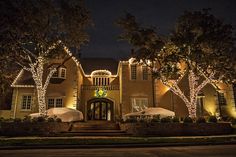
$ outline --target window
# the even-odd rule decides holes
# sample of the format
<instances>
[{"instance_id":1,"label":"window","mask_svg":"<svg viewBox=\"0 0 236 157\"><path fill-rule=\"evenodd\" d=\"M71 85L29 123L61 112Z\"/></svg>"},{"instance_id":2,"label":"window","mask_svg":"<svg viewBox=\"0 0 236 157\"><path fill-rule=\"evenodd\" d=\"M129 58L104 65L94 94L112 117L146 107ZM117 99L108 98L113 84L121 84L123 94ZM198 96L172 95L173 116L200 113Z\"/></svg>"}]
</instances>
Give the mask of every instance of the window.
<instances>
[{"instance_id":1,"label":"window","mask_svg":"<svg viewBox=\"0 0 236 157\"><path fill-rule=\"evenodd\" d=\"M63 107L63 102L62 98L49 98L48 101L48 109L51 108L59 107Z\"/></svg>"},{"instance_id":2,"label":"window","mask_svg":"<svg viewBox=\"0 0 236 157\"><path fill-rule=\"evenodd\" d=\"M107 77L95 77L97 78L93 78L93 85L98 86L105 86L109 85L110 81L109 83L109 78Z\"/></svg>"},{"instance_id":3,"label":"window","mask_svg":"<svg viewBox=\"0 0 236 157\"><path fill-rule=\"evenodd\" d=\"M55 71L52 76L53 77L58 77L58 73L59 75L58 71Z\"/></svg>"},{"instance_id":4,"label":"window","mask_svg":"<svg viewBox=\"0 0 236 157\"><path fill-rule=\"evenodd\" d=\"M142 66L143 80L148 80L148 70L147 66Z\"/></svg>"},{"instance_id":5,"label":"window","mask_svg":"<svg viewBox=\"0 0 236 157\"><path fill-rule=\"evenodd\" d=\"M226 100L224 96L224 93L220 92L217 92L218 100L219 107L220 106L225 106L226 104Z\"/></svg>"},{"instance_id":6,"label":"window","mask_svg":"<svg viewBox=\"0 0 236 157\"><path fill-rule=\"evenodd\" d=\"M66 78L66 69L65 68L61 68L60 71L60 77L62 78Z\"/></svg>"},{"instance_id":7,"label":"window","mask_svg":"<svg viewBox=\"0 0 236 157\"><path fill-rule=\"evenodd\" d=\"M141 111L147 108L148 106L148 98L133 98L131 99L132 103L132 112L136 112Z\"/></svg>"},{"instance_id":8,"label":"window","mask_svg":"<svg viewBox=\"0 0 236 157\"><path fill-rule=\"evenodd\" d=\"M55 72L54 73L52 76L52 78L66 78L66 68L60 68Z\"/></svg>"},{"instance_id":9,"label":"window","mask_svg":"<svg viewBox=\"0 0 236 157\"><path fill-rule=\"evenodd\" d=\"M23 97L22 95L22 102L21 109L24 110L31 110L32 96L28 95L24 95Z\"/></svg>"},{"instance_id":10,"label":"window","mask_svg":"<svg viewBox=\"0 0 236 157\"><path fill-rule=\"evenodd\" d=\"M136 80L137 66L135 65L131 65L131 80Z\"/></svg>"},{"instance_id":11,"label":"window","mask_svg":"<svg viewBox=\"0 0 236 157\"><path fill-rule=\"evenodd\" d=\"M197 98L197 116L203 116L204 112L204 107L203 109L204 103L204 99L205 95L204 97L202 93L201 95L199 94Z\"/></svg>"}]
</instances>

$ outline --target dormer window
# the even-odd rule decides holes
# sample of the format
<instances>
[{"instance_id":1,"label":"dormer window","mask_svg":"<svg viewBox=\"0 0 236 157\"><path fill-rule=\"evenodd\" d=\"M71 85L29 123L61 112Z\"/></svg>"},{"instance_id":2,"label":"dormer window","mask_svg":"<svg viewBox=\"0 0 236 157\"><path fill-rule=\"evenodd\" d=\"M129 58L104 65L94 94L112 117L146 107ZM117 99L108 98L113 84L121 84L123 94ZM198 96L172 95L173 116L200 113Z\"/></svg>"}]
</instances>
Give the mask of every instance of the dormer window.
<instances>
[{"instance_id":1,"label":"dormer window","mask_svg":"<svg viewBox=\"0 0 236 157\"><path fill-rule=\"evenodd\" d=\"M66 69L67 68L62 67L58 68L58 70L53 74L52 78L61 78L65 79L66 77Z\"/></svg>"}]
</instances>

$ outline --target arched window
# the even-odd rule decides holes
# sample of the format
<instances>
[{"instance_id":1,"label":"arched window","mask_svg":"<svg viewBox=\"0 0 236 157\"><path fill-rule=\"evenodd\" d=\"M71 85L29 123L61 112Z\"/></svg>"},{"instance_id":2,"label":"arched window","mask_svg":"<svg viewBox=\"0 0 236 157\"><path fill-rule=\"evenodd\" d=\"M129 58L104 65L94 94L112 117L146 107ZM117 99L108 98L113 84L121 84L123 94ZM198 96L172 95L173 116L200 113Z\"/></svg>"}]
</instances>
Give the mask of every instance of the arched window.
<instances>
[{"instance_id":1,"label":"arched window","mask_svg":"<svg viewBox=\"0 0 236 157\"><path fill-rule=\"evenodd\" d=\"M111 72L107 70L95 70L97 71L93 71L91 74L92 79L93 83L93 85L98 86L106 86L110 84L110 80L109 78L111 74Z\"/></svg>"}]
</instances>

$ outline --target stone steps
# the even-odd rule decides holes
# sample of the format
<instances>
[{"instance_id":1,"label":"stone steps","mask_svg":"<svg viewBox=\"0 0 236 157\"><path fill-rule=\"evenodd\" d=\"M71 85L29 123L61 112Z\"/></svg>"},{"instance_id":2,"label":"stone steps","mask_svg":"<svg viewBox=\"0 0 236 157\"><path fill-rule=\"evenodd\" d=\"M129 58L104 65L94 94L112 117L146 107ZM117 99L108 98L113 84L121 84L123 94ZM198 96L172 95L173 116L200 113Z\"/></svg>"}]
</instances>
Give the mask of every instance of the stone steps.
<instances>
[{"instance_id":1,"label":"stone steps","mask_svg":"<svg viewBox=\"0 0 236 157\"><path fill-rule=\"evenodd\" d=\"M124 131L120 129L119 124L113 123L115 122L101 121L90 121L86 122L77 122L73 123L69 131L67 132L62 132L60 136L127 136L130 134L128 134Z\"/></svg>"}]
</instances>

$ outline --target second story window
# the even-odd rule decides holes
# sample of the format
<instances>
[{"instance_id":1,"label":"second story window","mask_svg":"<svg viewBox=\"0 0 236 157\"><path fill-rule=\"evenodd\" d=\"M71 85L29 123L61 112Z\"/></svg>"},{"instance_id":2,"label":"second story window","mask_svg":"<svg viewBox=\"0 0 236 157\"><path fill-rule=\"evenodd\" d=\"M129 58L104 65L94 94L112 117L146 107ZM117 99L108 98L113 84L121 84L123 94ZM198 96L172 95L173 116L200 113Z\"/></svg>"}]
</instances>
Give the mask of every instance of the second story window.
<instances>
[{"instance_id":1,"label":"second story window","mask_svg":"<svg viewBox=\"0 0 236 157\"><path fill-rule=\"evenodd\" d=\"M135 65L131 65L131 70L130 68L131 75L130 73L131 77L131 80L136 80L137 78L137 66Z\"/></svg>"},{"instance_id":2,"label":"second story window","mask_svg":"<svg viewBox=\"0 0 236 157\"><path fill-rule=\"evenodd\" d=\"M142 66L142 70L143 80L148 80L148 70L147 66Z\"/></svg>"},{"instance_id":3,"label":"second story window","mask_svg":"<svg viewBox=\"0 0 236 157\"><path fill-rule=\"evenodd\" d=\"M111 73L109 71L103 70L95 70L97 71L93 71L91 75L92 77L92 81L93 85L98 86L108 86L110 83L110 77Z\"/></svg>"},{"instance_id":4,"label":"second story window","mask_svg":"<svg viewBox=\"0 0 236 157\"><path fill-rule=\"evenodd\" d=\"M52 78L61 78L65 79L66 77L66 68L62 67L60 68L53 74Z\"/></svg>"}]
</instances>

